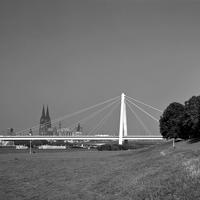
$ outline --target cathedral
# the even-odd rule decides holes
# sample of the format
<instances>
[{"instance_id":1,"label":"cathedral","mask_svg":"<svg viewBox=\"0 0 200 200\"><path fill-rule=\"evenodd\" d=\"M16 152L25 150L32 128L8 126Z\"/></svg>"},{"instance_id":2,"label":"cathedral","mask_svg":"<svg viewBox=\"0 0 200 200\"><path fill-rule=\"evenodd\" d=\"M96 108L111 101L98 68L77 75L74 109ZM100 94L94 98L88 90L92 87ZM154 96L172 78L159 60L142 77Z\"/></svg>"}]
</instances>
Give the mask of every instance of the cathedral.
<instances>
[{"instance_id":1,"label":"cathedral","mask_svg":"<svg viewBox=\"0 0 200 200\"><path fill-rule=\"evenodd\" d=\"M51 120L50 118L48 106L47 107L46 112L45 114L45 109L43 105L42 114L40 119L39 134L40 135L50 135L48 134L50 129L51 129Z\"/></svg>"}]
</instances>

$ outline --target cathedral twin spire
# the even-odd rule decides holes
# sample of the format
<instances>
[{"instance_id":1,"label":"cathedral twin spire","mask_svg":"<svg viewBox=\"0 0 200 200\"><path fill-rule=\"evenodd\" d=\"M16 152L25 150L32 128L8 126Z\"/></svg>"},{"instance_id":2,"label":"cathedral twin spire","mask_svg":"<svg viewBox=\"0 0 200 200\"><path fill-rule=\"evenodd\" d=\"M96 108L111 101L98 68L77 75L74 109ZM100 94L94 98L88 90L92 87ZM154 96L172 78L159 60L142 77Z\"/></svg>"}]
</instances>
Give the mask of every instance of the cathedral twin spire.
<instances>
[{"instance_id":1,"label":"cathedral twin spire","mask_svg":"<svg viewBox=\"0 0 200 200\"><path fill-rule=\"evenodd\" d=\"M40 120L40 130L39 130L41 134L47 133L48 129L51 128L51 120L50 118L48 106L47 105L46 115L45 113L45 109L43 104L42 114Z\"/></svg>"},{"instance_id":2,"label":"cathedral twin spire","mask_svg":"<svg viewBox=\"0 0 200 200\"><path fill-rule=\"evenodd\" d=\"M45 122L46 117L45 114L45 109L43 104L42 114L40 120L40 124L46 123Z\"/></svg>"}]
</instances>

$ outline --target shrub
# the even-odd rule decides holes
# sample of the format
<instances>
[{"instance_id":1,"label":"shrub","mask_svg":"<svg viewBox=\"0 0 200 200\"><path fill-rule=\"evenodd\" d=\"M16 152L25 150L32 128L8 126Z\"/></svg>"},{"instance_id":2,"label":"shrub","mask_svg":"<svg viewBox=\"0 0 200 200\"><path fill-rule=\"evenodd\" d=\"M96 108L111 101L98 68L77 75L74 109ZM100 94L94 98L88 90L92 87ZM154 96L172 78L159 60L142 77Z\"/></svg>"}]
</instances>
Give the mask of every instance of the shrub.
<instances>
[{"instance_id":1,"label":"shrub","mask_svg":"<svg viewBox=\"0 0 200 200\"><path fill-rule=\"evenodd\" d=\"M122 145L116 144L106 144L102 145L96 148L100 151L114 151L123 150L127 150L128 149L128 145L126 144Z\"/></svg>"}]
</instances>

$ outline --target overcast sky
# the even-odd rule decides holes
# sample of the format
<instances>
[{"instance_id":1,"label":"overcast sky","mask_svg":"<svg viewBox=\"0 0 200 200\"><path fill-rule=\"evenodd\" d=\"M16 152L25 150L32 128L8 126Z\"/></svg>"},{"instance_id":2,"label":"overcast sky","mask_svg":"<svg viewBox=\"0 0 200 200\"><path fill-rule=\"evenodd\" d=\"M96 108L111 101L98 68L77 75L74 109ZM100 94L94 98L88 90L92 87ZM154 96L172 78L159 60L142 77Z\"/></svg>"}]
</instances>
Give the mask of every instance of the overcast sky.
<instances>
[{"instance_id":1,"label":"overcast sky","mask_svg":"<svg viewBox=\"0 0 200 200\"><path fill-rule=\"evenodd\" d=\"M18 130L30 127L38 123L41 115L42 104L49 105L50 114L52 119L68 114L119 95L123 92L130 96L164 110L168 104L174 101L183 103L192 96L200 94L200 2L196 1L156 0L67 0L60 1L28 0L0 0L0 7L0 131L12 127Z\"/></svg>"}]
</instances>

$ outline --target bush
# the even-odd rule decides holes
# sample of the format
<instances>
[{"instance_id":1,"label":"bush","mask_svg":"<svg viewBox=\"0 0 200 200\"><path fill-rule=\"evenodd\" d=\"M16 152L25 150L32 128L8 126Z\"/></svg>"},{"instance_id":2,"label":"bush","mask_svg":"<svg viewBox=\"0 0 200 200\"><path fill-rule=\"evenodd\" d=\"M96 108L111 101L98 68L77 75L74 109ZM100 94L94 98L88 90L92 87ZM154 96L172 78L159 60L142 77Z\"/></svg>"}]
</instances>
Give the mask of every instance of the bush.
<instances>
[{"instance_id":1,"label":"bush","mask_svg":"<svg viewBox=\"0 0 200 200\"><path fill-rule=\"evenodd\" d=\"M121 145L116 144L112 144L114 145L111 145L111 150L113 151L122 150Z\"/></svg>"},{"instance_id":2,"label":"bush","mask_svg":"<svg viewBox=\"0 0 200 200\"><path fill-rule=\"evenodd\" d=\"M103 151L108 150L106 151L111 150L111 145L110 144L106 144L104 145L98 146L97 148L99 151Z\"/></svg>"},{"instance_id":3,"label":"bush","mask_svg":"<svg viewBox=\"0 0 200 200\"><path fill-rule=\"evenodd\" d=\"M122 145L116 144L106 144L102 145L96 148L100 151L114 151L123 150L127 150L128 149L128 145L126 144Z\"/></svg>"}]
</instances>

